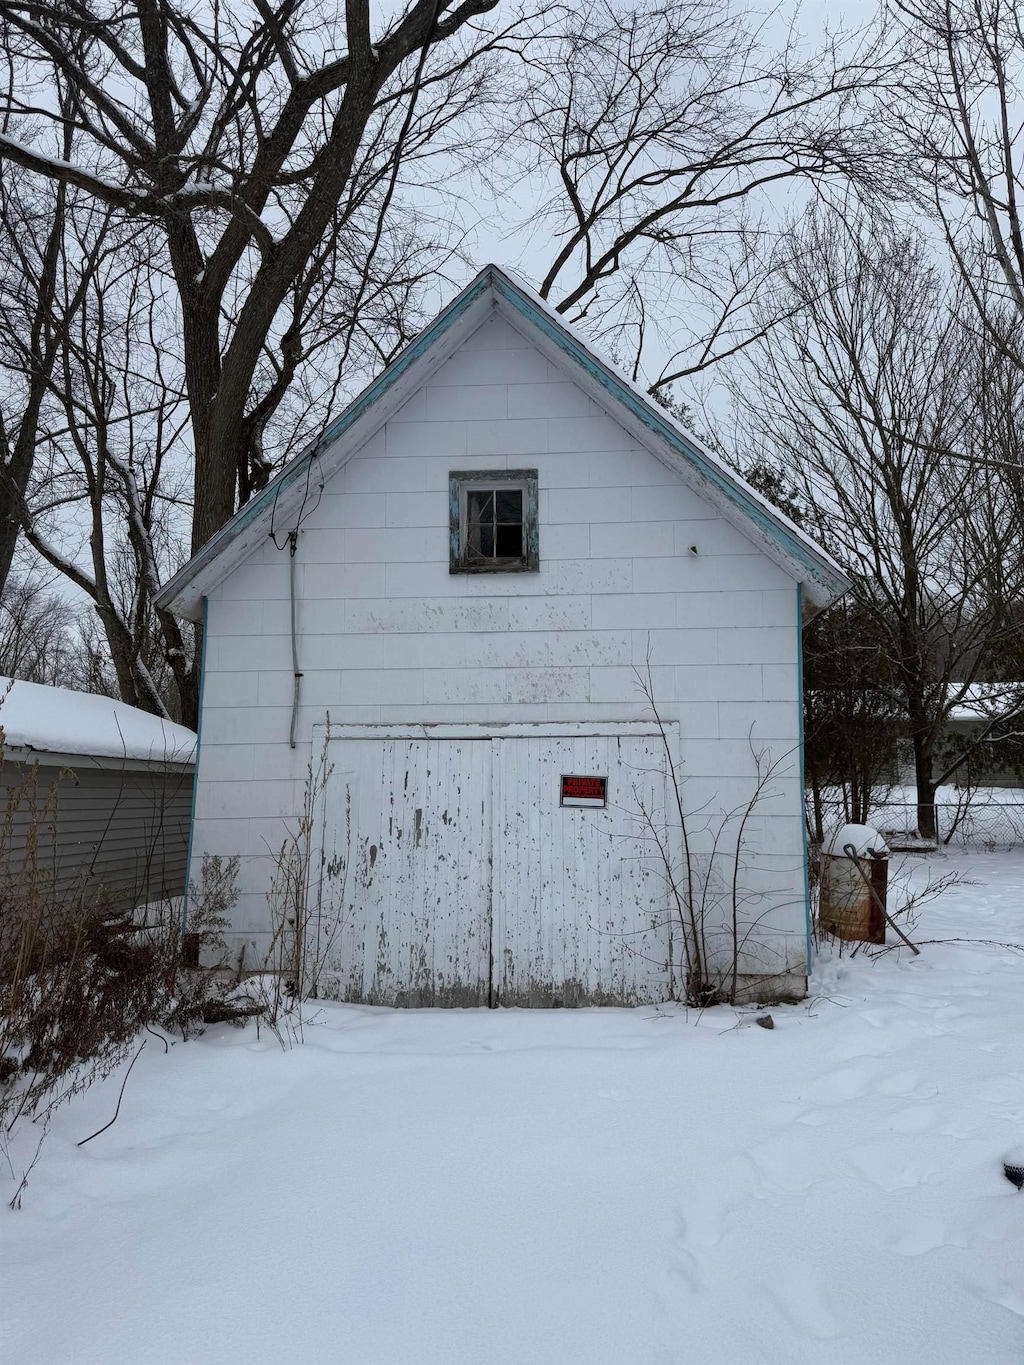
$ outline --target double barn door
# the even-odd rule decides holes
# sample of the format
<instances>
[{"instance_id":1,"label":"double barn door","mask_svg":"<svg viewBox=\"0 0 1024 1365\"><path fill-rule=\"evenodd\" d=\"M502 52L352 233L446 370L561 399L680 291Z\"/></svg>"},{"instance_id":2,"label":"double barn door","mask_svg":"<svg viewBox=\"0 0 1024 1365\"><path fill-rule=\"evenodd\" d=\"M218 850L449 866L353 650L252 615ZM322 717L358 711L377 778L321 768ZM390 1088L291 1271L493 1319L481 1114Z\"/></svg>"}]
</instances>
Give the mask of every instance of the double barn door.
<instances>
[{"instance_id":1,"label":"double barn door","mask_svg":"<svg viewBox=\"0 0 1024 1365\"><path fill-rule=\"evenodd\" d=\"M418 1006L636 1004L669 998L671 981L669 901L663 862L651 830L665 832L666 764L663 741L649 726L631 725L565 733L536 733L531 726L500 733L462 730L368 733L370 727L334 728L328 751L332 770L325 790L318 923L331 938L329 971L342 1000ZM565 776L604 777L606 805L562 805Z\"/></svg>"}]
</instances>

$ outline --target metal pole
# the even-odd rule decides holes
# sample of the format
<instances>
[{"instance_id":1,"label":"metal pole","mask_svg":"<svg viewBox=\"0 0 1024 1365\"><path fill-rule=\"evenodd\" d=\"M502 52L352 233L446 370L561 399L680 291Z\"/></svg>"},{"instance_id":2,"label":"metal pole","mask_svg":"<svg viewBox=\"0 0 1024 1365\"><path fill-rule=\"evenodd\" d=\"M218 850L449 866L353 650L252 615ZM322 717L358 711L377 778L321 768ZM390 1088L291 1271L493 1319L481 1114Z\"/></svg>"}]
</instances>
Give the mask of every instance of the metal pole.
<instances>
[{"instance_id":1,"label":"metal pole","mask_svg":"<svg viewBox=\"0 0 1024 1365\"><path fill-rule=\"evenodd\" d=\"M865 883L875 903L886 921L902 941L912 950L915 955L920 955L920 950L907 936L891 918L870 880L864 872L860 865L860 861L854 845L849 843L844 845L843 852L853 863L859 875Z\"/></svg>"}]
</instances>

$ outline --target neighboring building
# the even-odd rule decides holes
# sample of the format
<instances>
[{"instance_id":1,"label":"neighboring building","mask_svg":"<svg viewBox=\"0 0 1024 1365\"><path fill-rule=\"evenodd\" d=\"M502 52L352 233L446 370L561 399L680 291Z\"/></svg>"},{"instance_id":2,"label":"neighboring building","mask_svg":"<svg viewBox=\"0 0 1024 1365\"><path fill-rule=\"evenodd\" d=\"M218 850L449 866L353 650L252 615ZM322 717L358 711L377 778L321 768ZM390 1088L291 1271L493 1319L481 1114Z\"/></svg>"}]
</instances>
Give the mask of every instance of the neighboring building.
<instances>
[{"instance_id":1,"label":"neighboring building","mask_svg":"<svg viewBox=\"0 0 1024 1365\"><path fill-rule=\"evenodd\" d=\"M947 784L962 791L993 788L1024 789L1024 682L994 683L979 682L966 685L963 697L952 707L941 731L936 749L935 767L941 773L962 754L966 754ZM913 741L905 736L898 739L890 777L892 785L913 787L915 780ZM953 689L963 684L953 683Z\"/></svg>"},{"instance_id":2,"label":"neighboring building","mask_svg":"<svg viewBox=\"0 0 1024 1365\"><path fill-rule=\"evenodd\" d=\"M307 774L325 748L331 773L316 803L308 913L329 957L329 988L343 999L400 1004L516 1004L637 1003L680 995L683 956L678 917L657 846L663 843L681 880L683 851L666 743L681 774L694 874L717 953L728 955L735 884L741 977L750 991L802 990L808 968L801 768L800 622L849 586L835 562L612 367L522 285L491 265L311 445L164 587L160 604L206 626L193 857L241 854L242 882L233 935L255 964L271 939L266 894L286 829L298 828ZM780 766L747 826L738 865L729 858L732 821L707 878L712 824L751 799L755 769L751 740ZM666 742L637 684L647 662Z\"/></svg>"},{"instance_id":3,"label":"neighboring building","mask_svg":"<svg viewBox=\"0 0 1024 1365\"><path fill-rule=\"evenodd\" d=\"M22 885L30 875L35 884L74 904L103 895L115 908L128 909L184 894L196 737L192 731L109 698L0 677L0 855L4 873Z\"/></svg>"},{"instance_id":4,"label":"neighboring building","mask_svg":"<svg viewBox=\"0 0 1024 1365\"><path fill-rule=\"evenodd\" d=\"M955 774L953 781L957 787L1024 788L1024 745L1021 738L1024 727L1024 683L975 683L970 686L961 702L951 711L946 728L946 748L952 755L961 749L976 745L963 765Z\"/></svg>"}]
</instances>

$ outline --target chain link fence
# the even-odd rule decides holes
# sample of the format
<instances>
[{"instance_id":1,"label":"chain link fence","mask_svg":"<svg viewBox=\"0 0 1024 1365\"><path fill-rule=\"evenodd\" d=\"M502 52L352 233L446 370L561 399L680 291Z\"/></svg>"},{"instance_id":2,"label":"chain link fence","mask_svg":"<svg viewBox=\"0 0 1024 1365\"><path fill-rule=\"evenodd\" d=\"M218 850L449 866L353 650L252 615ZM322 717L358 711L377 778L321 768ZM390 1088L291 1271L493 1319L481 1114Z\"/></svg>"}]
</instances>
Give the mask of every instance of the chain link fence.
<instances>
[{"instance_id":1,"label":"chain link fence","mask_svg":"<svg viewBox=\"0 0 1024 1365\"><path fill-rule=\"evenodd\" d=\"M996 850L1024 846L1024 790L1011 788L985 788L968 792L953 788L942 788L936 798L936 816L939 845ZM872 808L868 818L870 824L879 830L890 846L899 845L909 848L932 846L928 842L916 839L917 807L912 791L900 787L878 800ZM845 821L843 802L837 797L826 803L827 814L826 829L834 828Z\"/></svg>"}]
</instances>

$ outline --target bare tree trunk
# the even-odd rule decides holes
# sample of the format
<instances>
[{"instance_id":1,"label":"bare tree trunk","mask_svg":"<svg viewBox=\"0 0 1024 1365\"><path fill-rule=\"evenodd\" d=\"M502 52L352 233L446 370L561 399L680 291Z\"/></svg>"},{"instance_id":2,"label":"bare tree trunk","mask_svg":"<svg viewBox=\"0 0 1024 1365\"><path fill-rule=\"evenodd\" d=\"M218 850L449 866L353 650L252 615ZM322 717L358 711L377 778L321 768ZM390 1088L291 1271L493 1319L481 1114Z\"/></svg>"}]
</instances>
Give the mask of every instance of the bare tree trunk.
<instances>
[{"instance_id":1,"label":"bare tree trunk","mask_svg":"<svg viewBox=\"0 0 1024 1365\"><path fill-rule=\"evenodd\" d=\"M912 738L914 749L915 775L917 798L917 831L925 839L936 840L938 836L936 809L936 790L933 778L934 765L932 747L927 734L913 733Z\"/></svg>"},{"instance_id":2,"label":"bare tree trunk","mask_svg":"<svg viewBox=\"0 0 1024 1365\"><path fill-rule=\"evenodd\" d=\"M32 397L22 414L18 436L13 449L7 457L0 455L0 592L9 576L23 522L23 511L36 453L35 429L42 396L40 392ZM45 382L32 386L40 390L45 387Z\"/></svg>"},{"instance_id":3,"label":"bare tree trunk","mask_svg":"<svg viewBox=\"0 0 1024 1365\"><path fill-rule=\"evenodd\" d=\"M27 393L18 416L0 414L0 593L8 579L25 516L26 499L37 453L40 417L58 353L52 320L57 303L58 269L62 254L67 194L66 186L57 183L52 210L52 223L39 260L31 259L31 243L21 240L23 206L16 202L20 186L16 182L4 190L3 219L0 228L5 237L6 267L21 276L14 284L14 291L24 302L24 313L11 316L6 339L16 354L12 359L27 375ZM0 306L10 307L7 299Z\"/></svg>"},{"instance_id":4,"label":"bare tree trunk","mask_svg":"<svg viewBox=\"0 0 1024 1365\"><path fill-rule=\"evenodd\" d=\"M811 835L814 842L820 844L824 843L824 825L822 792L820 783L816 775L812 775L809 781L812 801L812 817L813 821Z\"/></svg>"}]
</instances>

